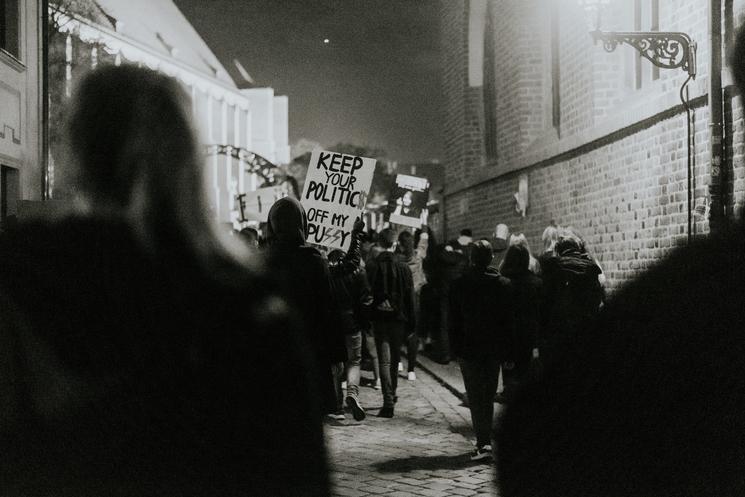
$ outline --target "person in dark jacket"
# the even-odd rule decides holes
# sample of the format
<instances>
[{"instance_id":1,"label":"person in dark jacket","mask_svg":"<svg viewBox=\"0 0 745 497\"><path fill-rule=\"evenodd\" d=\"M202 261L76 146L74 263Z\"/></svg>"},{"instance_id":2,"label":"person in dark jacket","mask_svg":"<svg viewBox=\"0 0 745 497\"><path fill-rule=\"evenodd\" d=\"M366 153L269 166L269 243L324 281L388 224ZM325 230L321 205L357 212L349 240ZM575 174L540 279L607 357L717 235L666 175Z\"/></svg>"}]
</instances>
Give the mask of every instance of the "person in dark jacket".
<instances>
[{"instance_id":1,"label":"person in dark jacket","mask_svg":"<svg viewBox=\"0 0 745 497\"><path fill-rule=\"evenodd\" d=\"M556 352L564 349L564 345L571 342L584 324L591 318L597 314L604 297L604 292L599 280L601 269L583 248L584 244L580 238L566 231L555 244L555 255L541 260L541 271L545 292L544 307L541 314L542 323L541 328L545 335L541 340L543 347L542 354L544 362L560 361L562 357Z\"/></svg>"},{"instance_id":2,"label":"person in dark jacket","mask_svg":"<svg viewBox=\"0 0 745 497\"><path fill-rule=\"evenodd\" d=\"M451 284L465 273L469 265L469 261L466 249L470 250L469 246L462 246L456 239L451 241L439 247L437 253L438 289L437 293L440 299L439 308L440 316L439 321L440 327L435 346L435 360L442 364L448 364L451 359L451 347L449 333L449 299Z\"/></svg>"},{"instance_id":3,"label":"person in dark jacket","mask_svg":"<svg viewBox=\"0 0 745 497\"><path fill-rule=\"evenodd\" d=\"M189 97L175 80L147 69L124 65L100 67L82 79L68 114L67 140L75 167L79 209L56 221L26 221L0 236L0 448L0 494L7 497L200 495L205 496L252 495L328 495L328 480L316 388L304 379L311 362L297 321L245 247L221 238L209 216L203 189L203 157L192 129ZM291 441L294 458L288 458L286 444ZM302 411L285 407L298 403L305 407Z\"/></svg>"},{"instance_id":4,"label":"person in dark jacket","mask_svg":"<svg viewBox=\"0 0 745 497\"><path fill-rule=\"evenodd\" d=\"M341 398L341 373L335 379L337 394L337 409L344 401L350 409L355 420L360 421L365 418L365 412L359 401L360 370L363 336L371 326L369 318L372 297L366 273L360 264L360 243L363 233L364 223L358 219L353 229L349 251L345 254L341 249L332 250L329 255L332 289L344 334L347 356L347 361L339 373L346 371L344 376L347 384L346 399Z\"/></svg>"},{"instance_id":5,"label":"person in dark jacket","mask_svg":"<svg viewBox=\"0 0 745 497\"><path fill-rule=\"evenodd\" d=\"M513 294L511 283L494 269L489 267L493 256L492 246L488 241L480 240L474 244L471 250L472 265L464 275L453 283L450 295L450 330L452 350L459 357L475 433L477 446L471 458L477 460L491 457L492 433L494 417L493 401L497 388L500 364L514 361L514 339Z\"/></svg>"},{"instance_id":6,"label":"person in dark jacket","mask_svg":"<svg viewBox=\"0 0 745 497\"><path fill-rule=\"evenodd\" d=\"M511 370L503 370L503 375L505 386L505 397L509 399L516 388L527 380L531 371L531 364L537 371L540 354L538 343L541 322L540 313L543 307L542 301L543 297L542 280L530 270L530 254L528 248L523 244L513 244L507 250L503 260L501 274L511 281L514 294L515 333L514 354L515 367Z\"/></svg>"},{"instance_id":7,"label":"person in dark jacket","mask_svg":"<svg viewBox=\"0 0 745 497\"><path fill-rule=\"evenodd\" d=\"M400 360L400 350L403 337L415 331L414 295L412 275L407 263L394 253L395 233L390 229L384 229L379 236L379 244L383 250L366 268L373 295L373 301L371 311L380 365L380 371L384 404L378 415L380 417L393 417L396 398L398 364Z\"/></svg>"},{"instance_id":8,"label":"person in dark jacket","mask_svg":"<svg viewBox=\"0 0 745 497\"><path fill-rule=\"evenodd\" d=\"M289 303L296 311L305 325L318 368L316 376L321 393L326 414L336 414L336 393L332 370L333 364L346 361L346 350L343 329L340 325L331 289L331 282L328 264L319 251L305 243L307 235L307 219L305 211L299 201L289 196L276 201L270 209L268 216L267 234L268 246L266 251L269 270L282 287Z\"/></svg>"}]
</instances>

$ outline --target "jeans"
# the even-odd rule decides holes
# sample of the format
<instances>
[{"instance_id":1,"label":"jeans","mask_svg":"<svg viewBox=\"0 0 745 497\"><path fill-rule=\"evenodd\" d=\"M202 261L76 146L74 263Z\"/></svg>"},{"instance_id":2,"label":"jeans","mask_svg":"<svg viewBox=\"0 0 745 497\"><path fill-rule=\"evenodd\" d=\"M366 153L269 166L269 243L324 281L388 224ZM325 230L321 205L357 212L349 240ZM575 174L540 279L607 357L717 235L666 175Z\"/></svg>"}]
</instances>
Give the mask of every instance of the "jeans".
<instances>
[{"instance_id":1,"label":"jeans","mask_svg":"<svg viewBox=\"0 0 745 497\"><path fill-rule=\"evenodd\" d=\"M374 324L374 329L377 348L380 364L380 374L384 406L394 408L398 377L398 364L400 361L400 351L402 338L404 331L404 322L398 321L376 321Z\"/></svg>"},{"instance_id":2,"label":"jeans","mask_svg":"<svg viewBox=\"0 0 745 497\"><path fill-rule=\"evenodd\" d=\"M500 363L497 359L463 359L460 365L463 376L475 434L477 439L477 446L491 445L494 420L494 408L493 403L497 388Z\"/></svg>"},{"instance_id":3,"label":"jeans","mask_svg":"<svg viewBox=\"0 0 745 497\"><path fill-rule=\"evenodd\" d=\"M334 400L334 406L333 410L329 410L329 413L337 413L343 410L343 391L341 387L342 378L344 370L344 363L336 363L331 365L331 370L333 378L334 384L334 391L335 395Z\"/></svg>"},{"instance_id":4,"label":"jeans","mask_svg":"<svg viewBox=\"0 0 745 497\"><path fill-rule=\"evenodd\" d=\"M359 331L353 334L345 336L348 359L346 365L347 396L357 398L359 393L361 356L362 344L362 332Z\"/></svg>"},{"instance_id":5,"label":"jeans","mask_svg":"<svg viewBox=\"0 0 745 497\"><path fill-rule=\"evenodd\" d=\"M364 332L365 337L365 346L373 364L373 369L374 379L377 381L380 377L380 367L376 344L375 336L372 329L369 329Z\"/></svg>"},{"instance_id":6,"label":"jeans","mask_svg":"<svg viewBox=\"0 0 745 497\"><path fill-rule=\"evenodd\" d=\"M439 297L439 312L440 316L439 327L439 333L437 337L436 349L440 359L445 361L450 359L449 323L450 290L449 285L443 285Z\"/></svg>"}]
</instances>

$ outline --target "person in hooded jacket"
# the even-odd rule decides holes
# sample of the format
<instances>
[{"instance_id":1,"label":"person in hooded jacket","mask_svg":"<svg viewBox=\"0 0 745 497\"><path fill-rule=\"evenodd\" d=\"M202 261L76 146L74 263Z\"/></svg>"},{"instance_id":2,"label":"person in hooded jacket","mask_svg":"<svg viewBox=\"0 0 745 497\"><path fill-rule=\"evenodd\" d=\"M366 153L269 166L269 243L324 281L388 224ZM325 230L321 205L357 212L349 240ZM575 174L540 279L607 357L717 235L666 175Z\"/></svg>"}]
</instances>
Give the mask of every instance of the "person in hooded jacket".
<instances>
[{"instance_id":1,"label":"person in hooded jacket","mask_svg":"<svg viewBox=\"0 0 745 497\"><path fill-rule=\"evenodd\" d=\"M308 337L317 364L316 377L326 414L335 414L337 405L332 365L346 361L346 348L343 328L340 324L332 292L328 263L317 249L305 243L308 227L306 213L299 201L289 196L275 201L268 214L266 259L270 272L279 283L290 304L305 325Z\"/></svg>"},{"instance_id":2,"label":"person in hooded jacket","mask_svg":"<svg viewBox=\"0 0 745 497\"><path fill-rule=\"evenodd\" d=\"M141 497L159 495L237 496L242 495L329 495L329 484L316 389L305 374L312 363L297 320L245 245L221 236L209 214L204 187L202 152L191 122L190 97L176 80L148 69L123 65L99 67L82 78L66 113L65 140L74 174L75 209L62 219L25 221L0 236L0 463L0 494L6 497ZM302 411L285 407L298 402L305 406ZM286 457L289 442L294 458Z\"/></svg>"},{"instance_id":3,"label":"person in hooded jacket","mask_svg":"<svg viewBox=\"0 0 745 497\"><path fill-rule=\"evenodd\" d=\"M453 354L459 358L476 438L476 448L470 459L478 460L492 457L492 435L494 416L493 400L497 390L500 364L514 361L514 300L512 286L509 280L489 266L493 257L492 245L487 241L481 240L473 244L471 254L472 264L463 276L453 282L450 294L450 335Z\"/></svg>"},{"instance_id":4,"label":"person in hooded jacket","mask_svg":"<svg viewBox=\"0 0 745 497\"><path fill-rule=\"evenodd\" d=\"M554 255L543 259L541 271L543 278L545 296L541 313L543 336L541 340L543 347L543 359L550 362L560 360L556 355L556 351L563 349L590 319L597 314L604 298L604 291L599 279L601 269L583 248L584 242L573 233L565 232L554 245Z\"/></svg>"}]
</instances>

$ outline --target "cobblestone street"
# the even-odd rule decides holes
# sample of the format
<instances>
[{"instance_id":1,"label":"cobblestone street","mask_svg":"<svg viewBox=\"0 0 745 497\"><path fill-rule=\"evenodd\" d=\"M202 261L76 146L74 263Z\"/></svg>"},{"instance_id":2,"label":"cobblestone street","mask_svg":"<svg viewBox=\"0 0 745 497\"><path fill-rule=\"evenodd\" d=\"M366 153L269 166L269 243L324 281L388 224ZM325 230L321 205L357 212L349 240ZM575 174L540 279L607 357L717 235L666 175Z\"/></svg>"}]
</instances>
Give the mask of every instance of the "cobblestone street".
<instances>
[{"instance_id":1,"label":"cobblestone street","mask_svg":"<svg viewBox=\"0 0 745 497\"><path fill-rule=\"evenodd\" d=\"M473 439L470 427L470 415L459 399L424 371L417 371L418 380L409 382L400 374L395 418L389 419L379 418L375 415L382 404L381 392L368 387L361 387L361 401L367 412L367 419L356 423L349 412L345 421L326 425L326 436L330 454L333 488L332 495L354 497L383 495L393 497L413 496L444 497L448 496L497 495L494 483L494 469L490 463L470 461L470 453L473 449Z\"/></svg>"}]
</instances>

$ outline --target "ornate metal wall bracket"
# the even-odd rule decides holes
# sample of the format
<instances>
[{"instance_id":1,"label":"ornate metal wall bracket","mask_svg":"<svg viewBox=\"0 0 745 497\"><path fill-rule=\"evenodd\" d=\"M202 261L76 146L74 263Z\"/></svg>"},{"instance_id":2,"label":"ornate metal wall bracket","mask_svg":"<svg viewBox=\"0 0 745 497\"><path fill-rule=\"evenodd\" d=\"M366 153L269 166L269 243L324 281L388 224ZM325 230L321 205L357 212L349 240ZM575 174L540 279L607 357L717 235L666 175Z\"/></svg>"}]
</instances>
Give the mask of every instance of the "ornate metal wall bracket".
<instances>
[{"instance_id":1,"label":"ornate metal wall bracket","mask_svg":"<svg viewBox=\"0 0 745 497\"><path fill-rule=\"evenodd\" d=\"M205 149L206 155L210 156L215 155L227 155L237 160L242 160L247 165L245 172L248 174L256 173L265 180L271 180L278 167L260 155L243 148L226 145L212 144L214 145L207 145Z\"/></svg>"},{"instance_id":2,"label":"ornate metal wall bracket","mask_svg":"<svg viewBox=\"0 0 745 497\"><path fill-rule=\"evenodd\" d=\"M687 34L679 32L606 32L599 30L591 31L594 40L603 42L604 49L608 52L613 52L619 44L625 43L635 48L644 57L658 67L670 69L680 68L687 72L691 78L695 79L696 73L696 44Z\"/></svg>"}]
</instances>

